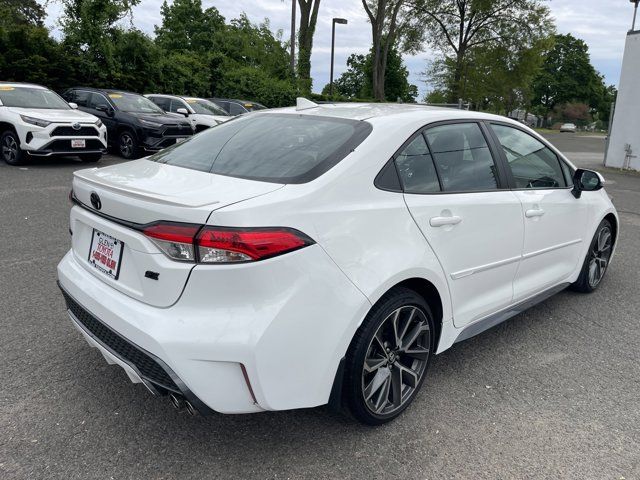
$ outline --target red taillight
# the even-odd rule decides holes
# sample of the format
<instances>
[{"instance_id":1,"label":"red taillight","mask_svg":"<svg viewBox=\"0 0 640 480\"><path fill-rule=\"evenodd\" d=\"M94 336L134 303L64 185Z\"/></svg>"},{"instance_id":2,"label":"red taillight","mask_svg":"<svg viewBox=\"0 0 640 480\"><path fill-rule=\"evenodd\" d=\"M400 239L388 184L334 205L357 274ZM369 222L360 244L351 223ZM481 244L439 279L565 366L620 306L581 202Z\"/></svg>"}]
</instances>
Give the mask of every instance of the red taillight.
<instances>
[{"instance_id":1,"label":"red taillight","mask_svg":"<svg viewBox=\"0 0 640 480\"><path fill-rule=\"evenodd\" d=\"M228 227L217 227L165 222L161 222L149 226L142 229L143 234L150 238L166 255L175 260L188 261L204 263L227 263L256 261L276 256L313 244L313 240L297 230L281 227L238 228Z\"/></svg>"},{"instance_id":2,"label":"red taillight","mask_svg":"<svg viewBox=\"0 0 640 480\"><path fill-rule=\"evenodd\" d=\"M194 244L194 239L201 226L189 224L167 223L157 223L144 228L141 232L151 239L166 255L175 260L186 261L192 262L196 260Z\"/></svg>"},{"instance_id":3,"label":"red taillight","mask_svg":"<svg viewBox=\"0 0 640 480\"><path fill-rule=\"evenodd\" d=\"M199 225L183 224L161 223L144 228L143 232L146 236L165 241L192 244L197 233L201 227Z\"/></svg>"},{"instance_id":4,"label":"red taillight","mask_svg":"<svg viewBox=\"0 0 640 480\"><path fill-rule=\"evenodd\" d=\"M312 240L300 232L293 229L285 228L239 228L217 227L204 227L198 235L196 242L199 252L200 263L223 263L261 260L292 251L313 244Z\"/></svg>"}]
</instances>

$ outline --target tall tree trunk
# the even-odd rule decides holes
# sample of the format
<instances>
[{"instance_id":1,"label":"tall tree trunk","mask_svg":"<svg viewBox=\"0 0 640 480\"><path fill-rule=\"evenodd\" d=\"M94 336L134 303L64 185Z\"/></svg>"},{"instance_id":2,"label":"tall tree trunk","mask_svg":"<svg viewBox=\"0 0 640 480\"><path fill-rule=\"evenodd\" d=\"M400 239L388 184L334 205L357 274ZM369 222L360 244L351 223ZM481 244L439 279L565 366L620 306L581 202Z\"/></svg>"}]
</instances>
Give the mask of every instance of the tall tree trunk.
<instances>
[{"instance_id":1,"label":"tall tree trunk","mask_svg":"<svg viewBox=\"0 0 640 480\"><path fill-rule=\"evenodd\" d=\"M369 6L366 0L362 0L363 6L369 18L372 28L373 58L372 86L374 98L379 101L385 101L385 79L388 55L390 48L395 42L397 34L397 23L398 15L405 0L377 0L377 7L374 12ZM388 25L386 31L385 35L385 25Z\"/></svg>"},{"instance_id":2,"label":"tall tree trunk","mask_svg":"<svg viewBox=\"0 0 640 480\"><path fill-rule=\"evenodd\" d=\"M311 75L311 58L313 43L313 38L316 26L320 0L298 0L300 11L300 24L298 32L298 62L297 69L300 89L302 94L307 95L311 93L312 82Z\"/></svg>"}]
</instances>

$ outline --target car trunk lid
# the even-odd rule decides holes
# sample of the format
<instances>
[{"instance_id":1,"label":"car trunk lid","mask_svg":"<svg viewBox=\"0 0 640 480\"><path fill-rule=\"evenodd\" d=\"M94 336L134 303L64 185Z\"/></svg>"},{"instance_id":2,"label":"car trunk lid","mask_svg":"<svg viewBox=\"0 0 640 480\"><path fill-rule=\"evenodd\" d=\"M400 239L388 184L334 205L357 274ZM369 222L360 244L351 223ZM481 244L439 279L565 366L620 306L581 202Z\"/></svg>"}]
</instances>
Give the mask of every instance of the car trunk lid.
<instances>
[{"instance_id":1,"label":"car trunk lid","mask_svg":"<svg viewBox=\"0 0 640 480\"><path fill-rule=\"evenodd\" d=\"M194 264L168 259L154 243L141 232L141 225L162 221L204 224L213 210L277 190L284 185L222 176L144 160L140 160L111 167L78 171L74 174L73 187L74 197L80 205L73 208L71 213L72 247L77 260L90 272L112 287L145 303L159 307L169 307L179 298ZM118 257L113 259L113 273L107 267L96 268L94 255L97 242L104 237L122 242L122 248L114 248Z\"/></svg>"}]
</instances>

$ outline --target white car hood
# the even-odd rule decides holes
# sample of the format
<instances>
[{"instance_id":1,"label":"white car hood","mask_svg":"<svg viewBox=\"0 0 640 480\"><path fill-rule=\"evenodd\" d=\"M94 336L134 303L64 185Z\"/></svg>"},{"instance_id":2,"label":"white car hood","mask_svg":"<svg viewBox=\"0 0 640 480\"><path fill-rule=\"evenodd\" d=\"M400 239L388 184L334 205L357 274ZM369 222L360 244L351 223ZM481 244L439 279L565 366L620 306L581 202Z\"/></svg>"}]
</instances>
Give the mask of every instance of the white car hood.
<instances>
[{"instance_id":1,"label":"white car hood","mask_svg":"<svg viewBox=\"0 0 640 480\"><path fill-rule=\"evenodd\" d=\"M51 122L74 122L91 123L95 122L99 119L95 116L85 112L73 109L37 109L29 108L7 107L9 111L19 114Z\"/></svg>"}]
</instances>

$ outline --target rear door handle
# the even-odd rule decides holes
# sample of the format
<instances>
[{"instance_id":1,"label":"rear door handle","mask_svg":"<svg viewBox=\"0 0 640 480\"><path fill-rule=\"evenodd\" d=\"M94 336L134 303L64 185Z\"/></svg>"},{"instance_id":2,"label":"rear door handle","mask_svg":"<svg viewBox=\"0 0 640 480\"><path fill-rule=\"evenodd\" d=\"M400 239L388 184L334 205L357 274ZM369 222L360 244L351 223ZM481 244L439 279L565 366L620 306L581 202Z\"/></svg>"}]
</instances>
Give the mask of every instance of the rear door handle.
<instances>
[{"instance_id":1,"label":"rear door handle","mask_svg":"<svg viewBox=\"0 0 640 480\"><path fill-rule=\"evenodd\" d=\"M540 217L544 215L545 211L542 209L528 209L530 210L526 210L525 215L527 218Z\"/></svg>"},{"instance_id":2,"label":"rear door handle","mask_svg":"<svg viewBox=\"0 0 640 480\"><path fill-rule=\"evenodd\" d=\"M431 227L440 227L450 225L455 225L459 224L462 220L462 218L458 216L447 216L445 217L441 216L436 217L432 217L429 222Z\"/></svg>"}]
</instances>

